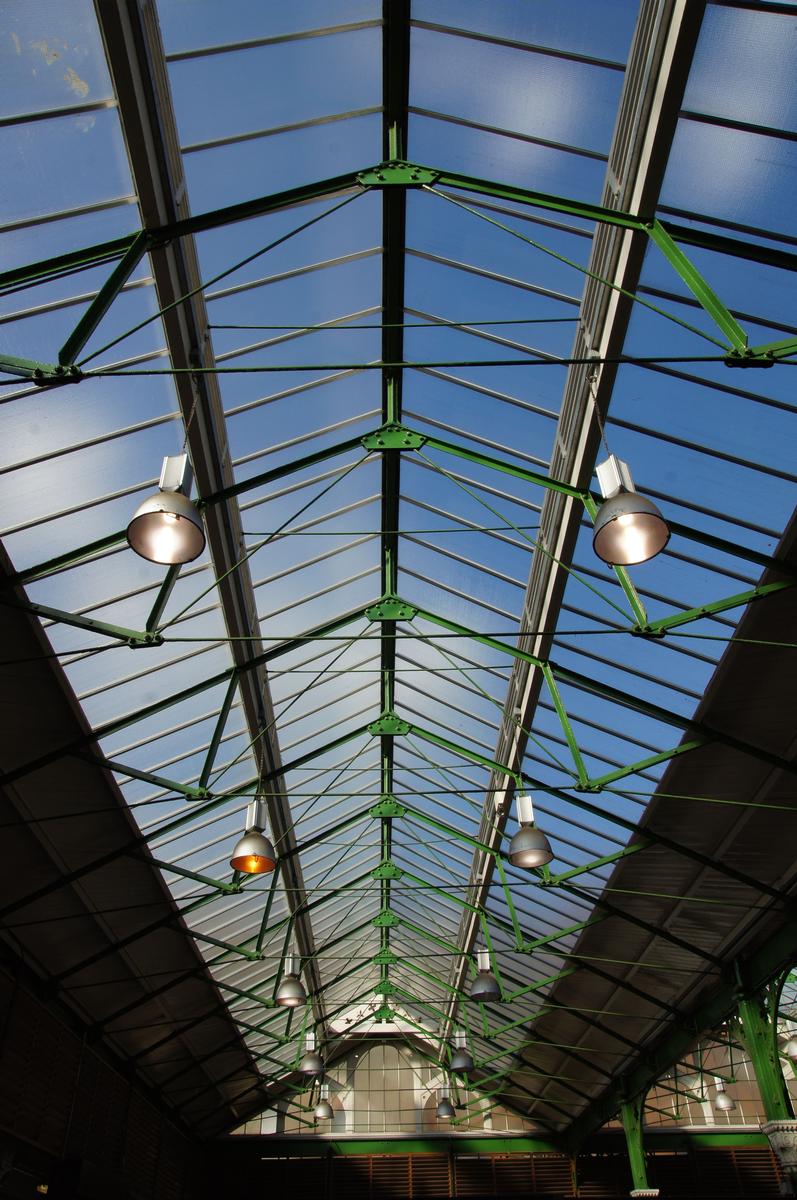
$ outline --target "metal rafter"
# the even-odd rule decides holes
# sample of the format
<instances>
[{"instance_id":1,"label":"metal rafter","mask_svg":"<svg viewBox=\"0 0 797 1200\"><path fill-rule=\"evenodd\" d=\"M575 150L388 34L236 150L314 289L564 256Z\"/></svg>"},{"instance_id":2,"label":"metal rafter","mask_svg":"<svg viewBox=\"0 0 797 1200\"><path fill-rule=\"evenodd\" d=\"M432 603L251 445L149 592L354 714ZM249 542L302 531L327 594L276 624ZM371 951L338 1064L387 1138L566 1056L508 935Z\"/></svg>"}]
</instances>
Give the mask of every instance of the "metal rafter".
<instances>
[{"instance_id":1,"label":"metal rafter","mask_svg":"<svg viewBox=\"0 0 797 1200\"><path fill-rule=\"evenodd\" d=\"M643 214L652 212L659 191L704 10L703 2L689 5L683 0L649 0L642 4L617 121L602 206ZM587 490L600 437L594 409L606 415L617 368L609 363L599 367L575 366L568 368L550 473L583 492ZM533 557L523 609L522 627L534 630L553 630L562 601L567 575L561 564L571 562L582 517L581 506L565 493L547 493L541 517L541 540L550 553ZM582 320L573 347L573 357L616 356L623 348L632 305L619 291L611 291L588 277L581 305ZM518 662L508 686L503 725L494 756L517 776L521 771L530 729L543 684L543 669ZM589 269L632 293L639 279L647 239L636 230L604 223L596 229ZM514 791L513 776L494 771L490 777L479 839L492 846L499 844ZM469 893L481 908L487 903L493 868L492 856L476 851L472 862ZM538 658L548 660L553 639L551 633L520 638L519 647ZM457 938L463 950L471 953L480 928L473 915L464 916ZM441 1037L445 1039L457 1016L456 998L449 1005ZM465 982L465 960L454 968L452 980L458 988Z\"/></svg>"},{"instance_id":2,"label":"metal rafter","mask_svg":"<svg viewBox=\"0 0 797 1200\"><path fill-rule=\"evenodd\" d=\"M160 30L154 10L114 0L95 5L117 96L145 230L190 219ZM256 604L248 563L240 563L245 544L237 501L232 497L208 511L206 521L209 544L229 637L250 639L230 642L239 673L241 699L259 768L275 779L268 802L273 835L280 845L290 850L295 844L290 806L281 784L279 747L273 729L273 713L266 667L247 669L250 660L261 652ZM190 301L172 307L162 318L171 360L176 368L204 367L213 363L205 304L199 289L200 273L193 238L189 235L149 249L159 304L163 309L188 292L197 291ZM232 487L233 479L218 380L211 374L177 375L175 381L198 487L202 495ZM291 908L297 911L295 930L298 949L306 961L317 1021L324 1028L325 1014L314 954L312 926L303 910L305 895L299 856L293 855L280 864ZM138 237L121 263L127 262L142 243Z\"/></svg>"}]
</instances>

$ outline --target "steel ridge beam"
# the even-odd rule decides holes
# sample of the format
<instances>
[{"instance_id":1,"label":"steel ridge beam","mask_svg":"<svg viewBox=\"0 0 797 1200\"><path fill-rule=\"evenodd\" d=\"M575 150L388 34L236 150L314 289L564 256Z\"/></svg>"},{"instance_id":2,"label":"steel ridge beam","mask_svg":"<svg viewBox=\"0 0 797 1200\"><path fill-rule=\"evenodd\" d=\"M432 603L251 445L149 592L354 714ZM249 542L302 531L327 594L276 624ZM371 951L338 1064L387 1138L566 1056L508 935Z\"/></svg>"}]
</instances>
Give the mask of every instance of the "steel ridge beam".
<instances>
[{"instance_id":1,"label":"steel ridge beam","mask_svg":"<svg viewBox=\"0 0 797 1200\"><path fill-rule=\"evenodd\" d=\"M663 4L648 5L648 22L639 24L632 44L610 161L612 169L604 188L604 209L611 209L611 223L599 225L589 263L596 276L618 280L626 292L636 291L648 238L638 218L629 223L621 208L653 213L705 5ZM562 477L575 491L588 490L600 434L594 413L606 414L618 369L610 362L591 371L582 365L569 368L558 427L563 436L556 439L550 474ZM570 495L547 492L540 525L551 556L533 556L523 609L523 627L546 630L555 625L564 592L565 572L556 564L571 561L582 518L581 505ZM509 702L520 708L520 721L508 714L497 743L494 758L520 771L544 676L538 665L549 657L552 637L538 634L524 636L508 690ZM616 357L622 351L631 311L630 299L587 278L582 303L582 321L573 346L573 357ZM502 833L513 792L512 777L498 770L488 781L493 804L486 801L480 837L491 842L495 823ZM477 852L474 856L471 877L486 902L491 875L489 860ZM462 946L472 948L478 927L462 922ZM464 176L450 176L452 187L474 191L473 180ZM502 198L523 203L526 198L509 190ZM448 1020L453 1023L456 1013L452 1005Z\"/></svg>"},{"instance_id":2,"label":"steel ridge beam","mask_svg":"<svg viewBox=\"0 0 797 1200\"><path fill-rule=\"evenodd\" d=\"M382 152L385 159L404 158L407 144L410 47L410 0L382 0L382 66ZM391 188L382 193L382 313L381 356L384 363L401 362L405 356L403 339L406 227L406 190ZM380 518L381 595L395 595L397 584L399 537L400 455L384 449L381 456L381 511ZM382 711L392 711L395 699L396 621L383 621L380 645L380 691ZM403 378L403 368L384 367L382 371L381 396L383 427L401 423ZM383 734L380 739L382 795L390 795L394 788L393 737ZM390 861L392 845L392 820L388 815L380 818L381 860ZM381 911L390 911L391 889L389 877L380 880ZM379 928L380 952L390 951L390 926L386 923ZM380 981L387 984L391 970L388 961L379 965Z\"/></svg>"}]
</instances>

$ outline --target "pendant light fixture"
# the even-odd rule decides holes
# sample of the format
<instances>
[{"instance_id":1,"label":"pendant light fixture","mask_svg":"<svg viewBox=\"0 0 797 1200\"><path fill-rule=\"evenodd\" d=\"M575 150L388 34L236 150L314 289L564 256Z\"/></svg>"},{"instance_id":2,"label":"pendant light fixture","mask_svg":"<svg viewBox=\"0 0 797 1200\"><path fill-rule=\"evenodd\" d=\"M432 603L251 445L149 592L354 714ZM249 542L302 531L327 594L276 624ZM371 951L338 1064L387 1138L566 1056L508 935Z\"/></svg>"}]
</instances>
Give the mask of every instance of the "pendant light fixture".
<instances>
[{"instance_id":1,"label":"pendant light fixture","mask_svg":"<svg viewBox=\"0 0 797 1200\"><path fill-rule=\"evenodd\" d=\"M733 1099L727 1092L725 1088L725 1084L722 1079L715 1077L715 1085L716 1093L713 1106L716 1112L730 1112L736 1109L736 1105Z\"/></svg>"},{"instance_id":2,"label":"pendant light fixture","mask_svg":"<svg viewBox=\"0 0 797 1200\"><path fill-rule=\"evenodd\" d=\"M151 562L167 565L184 564L197 558L202 552L206 541L201 517L195 505L188 497L194 476L186 453L164 458L159 484L159 490L144 500L133 515L126 532L128 544L137 554Z\"/></svg>"},{"instance_id":3,"label":"pendant light fixture","mask_svg":"<svg viewBox=\"0 0 797 1200\"><path fill-rule=\"evenodd\" d=\"M636 492L627 464L610 454L606 461L596 466L596 473L604 501L595 516L593 534L593 548L597 556L610 565L631 565L648 561L664 549L670 537L670 529L662 514L653 502Z\"/></svg>"},{"instance_id":4,"label":"pendant light fixture","mask_svg":"<svg viewBox=\"0 0 797 1200\"><path fill-rule=\"evenodd\" d=\"M319 1120L328 1120L334 1118L334 1111L329 1101L329 1086L326 1082L320 1085L320 1099L314 1111L315 1118Z\"/></svg>"},{"instance_id":5,"label":"pendant light fixture","mask_svg":"<svg viewBox=\"0 0 797 1200\"><path fill-rule=\"evenodd\" d=\"M278 1006L290 1008L296 1008L306 1004L307 996L299 974L299 958L291 952L284 957L284 973L275 994L275 1001Z\"/></svg>"},{"instance_id":6,"label":"pendant light fixture","mask_svg":"<svg viewBox=\"0 0 797 1200\"><path fill-rule=\"evenodd\" d=\"M305 1037L305 1052L300 1064L299 1070L304 1074L315 1077L323 1074L324 1068L324 1062L316 1048L316 1041L314 1032L308 1032Z\"/></svg>"},{"instance_id":7,"label":"pendant light fixture","mask_svg":"<svg viewBox=\"0 0 797 1200\"><path fill-rule=\"evenodd\" d=\"M491 969L490 955L488 950L482 949L476 953L478 975L471 985L470 998L483 1003L501 1000L501 991L498 983Z\"/></svg>"},{"instance_id":8,"label":"pendant light fixture","mask_svg":"<svg viewBox=\"0 0 797 1200\"><path fill-rule=\"evenodd\" d=\"M529 794L518 794L516 798L516 810L519 827L511 840L509 850L509 859L513 866L532 869L546 865L553 859L553 853L547 836L535 826L532 799Z\"/></svg>"},{"instance_id":9,"label":"pendant light fixture","mask_svg":"<svg viewBox=\"0 0 797 1200\"><path fill-rule=\"evenodd\" d=\"M455 1110L450 1100L449 1096L448 1089L442 1089L439 1094L439 1101L437 1106L436 1113L438 1120L449 1120L455 1117Z\"/></svg>"},{"instance_id":10,"label":"pendant light fixture","mask_svg":"<svg viewBox=\"0 0 797 1200\"><path fill-rule=\"evenodd\" d=\"M454 1031L452 1038L453 1051L450 1063L450 1070L456 1073L466 1075L475 1069L473 1059L467 1047L466 1032L462 1028Z\"/></svg>"},{"instance_id":11,"label":"pendant light fixture","mask_svg":"<svg viewBox=\"0 0 797 1200\"><path fill-rule=\"evenodd\" d=\"M245 833L236 843L229 862L233 869L245 874L259 874L273 871L276 864L276 854L272 843L264 833L266 825L266 803L261 799L256 799L248 806L246 820Z\"/></svg>"}]
</instances>

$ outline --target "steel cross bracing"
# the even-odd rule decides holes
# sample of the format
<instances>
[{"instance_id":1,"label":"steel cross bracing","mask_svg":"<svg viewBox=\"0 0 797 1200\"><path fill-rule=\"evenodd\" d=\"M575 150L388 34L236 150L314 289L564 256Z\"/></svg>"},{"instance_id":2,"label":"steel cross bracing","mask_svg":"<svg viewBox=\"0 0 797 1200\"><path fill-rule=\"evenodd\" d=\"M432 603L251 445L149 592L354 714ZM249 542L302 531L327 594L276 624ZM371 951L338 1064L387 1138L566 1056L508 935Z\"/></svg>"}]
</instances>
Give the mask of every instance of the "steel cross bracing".
<instances>
[{"instance_id":1,"label":"steel cross bracing","mask_svg":"<svg viewBox=\"0 0 797 1200\"><path fill-rule=\"evenodd\" d=\"M179 162L155 25L119 6L99 6L146 227L143 233L0 276L0 284L12 289L94 263L117 264L52 364L5 357L2 369L45 388L78 383L94 371L80 366L79 354L146 252L153 267L164 323L230 637L234 637L235 666L193 687L94 728L96 742L222 683L227 688L201 777L194 786L101 755L86 741L50 749L1 777L6 784L65 754L89 754L95 763L191 801L187 813L154 828L159 839L261 787L267 795L291 914L270 920L271 890L256 937L217 936L210 927L192 935L220 952L209 964L260 963L264 945L295 936L307 968L314 1024L331 1042L333 1017L374 994L383 1002L376 1019L390 1020L392 1003L436 1024L440 1061L446 1063L445 1038L466 994L470 952L477 935L522 953L536 952L616 910L578 890L572 879L654 845L709 866L709 860L685 844L653 832L624 846L636 823L605 808L596 796L623 778L717 741L786 772L794 768L775 754L551 661L549 632L524 635L518 643L457 623L398 592L401 460L447 474L446 462L459 460L543 489L541 553L534 553L521 628L553 630L579 525L596 511L589 487L599 430L595 410L605 415L646 244L653 242L716 324L728 366L769 366L795 352L794 339L751 349L738 322L680 251L677 242L716 249L716 235L664 226L651 218L703 5L652 5L633 55L648 70L628 89L610 162L616 183L600 207L411 164L408 157L409 4L384 5L383 164L193 218L177 201ZM465 192L599 222L550 473L525 469L514 460L431 435L402 420L402 387L406 363L403 330L407 191L431 187L450 195ZM242 481L233 480L192 234L317 199L353 196L374 189L383 195L382 363L353 365L379 369L382 383L381 426ZM371 604L331 619L295 638L265 646L260 634L237 501L246 493L354 452L381 457L380 586ZM560 889L583 899L584 922L528 938L503 862L503 831L515 783L530 778L523 765L534 714L543 687L560 724L562 745L570 754L574 796L535 779L534 785L591 815L612 821L622 834L619 849L536 880L541 904ZM304 644L356 631L364 618L379 649L380 713L283 762L276 736L266 671ZM436 730L396 702L397 642L425 624L496 652L511 670L496 749L465 744ZM361 809L298 844L282 777L366 737L379 746L379 794L365 792ZM588 769L559 685L593 694L687 733L689 739L598 775ZM470 836L454 821L432 818L395 791L396 749L400 746L421 788L435 764L418 745L490 771L481 826ZM379 831L380 863L315 896L302 880L301 853L372 820ZM794 581L785 563L783 578L649 620L642 599L625 571L617 574L627 604L626 633L646 639L780 592ZM417 875L397 867L392 857L396 824L432 829L474 855L467 883L447 883L432 858L420 856ZM144 629L131 629L26 600L17 601L42 617L145 650L170 642L161 620L177 575L169 571ZM237 693L256 747L257 775L242 785L216 792L207 784ZM379 913L321 941L313 934L320 916L361 883L379 887ZM455 936L442 938L397 905L400 883L413 883L463 915ZM325 979L319 961L324 952L352 941L376 926L380 947L373 957ZM247 898L247 884L159 860L160 869L208 888L184 913L221 895ZM121 532L20 571L16 583L32 582L118 544ZM678 525L676 535L760 567L772 565L767 556ZM222 993L269 1011L280 968L250 989L219 978ZM305 1024L271 1034L280 1013L247 1019L232 1010L244 1032L298 1045ZM529 984L503 973L506 998L534 997L571 972L569 967ZM526 1059L480 1080L497 1097L520 1088ZM521 1028L546 1009L540 1004L498 1027L482 1012L482 1034L492 1039ZM432 944L455 957L452 972L422 967L421 946ZM736 869L714 863L714 870L772 899L781 893ZM278 1089L286 1086L286 1061L261 1050L255 1056ZM559 1120L569 1113L541 1084L530 1095ZM356 989L328 1011L324 995L349 977ZM489 904L495 867L507 918ZM700 948L672 935L670 941L698 960L713 961ZM424 999L428 984L449 997L441 1002ZM756 247L738 242L739 256L755 255ZM429 1038L428 1027L414 1021L419 1037ZM734 239L725 239L723 251L734 254ZM194 290L190 303L174 303Z\"/></svg>"}]
</instances>

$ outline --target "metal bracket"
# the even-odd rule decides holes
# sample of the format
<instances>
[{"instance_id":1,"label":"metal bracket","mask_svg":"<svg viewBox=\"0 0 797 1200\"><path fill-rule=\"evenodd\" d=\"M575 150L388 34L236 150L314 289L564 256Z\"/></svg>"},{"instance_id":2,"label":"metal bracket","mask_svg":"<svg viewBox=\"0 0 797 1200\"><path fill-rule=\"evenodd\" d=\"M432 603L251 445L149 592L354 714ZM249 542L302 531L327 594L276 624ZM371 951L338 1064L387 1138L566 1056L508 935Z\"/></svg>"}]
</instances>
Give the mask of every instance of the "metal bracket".
<instances>
[{"instance_id":1,"label":"metal bracket","mask_svg":"<svg viewBox=\"0 0 797 1200\"><path fill-rule=\"evenodd\" d=\"M130 637L126 643L129 648L134 649L139 649L163 646L165 640L162 635L154 633L149 634L143 634L139 637Z\"/></svg>"},{"instance_id":2,"label":"metal bracket","mask_svg":"<svg viewBox=\"0 0 797 1200\"><path fill-rule=\"evenodd\" d=\"M367 726L368 733L374 736L388 735L391 736L408 734L412 726L392 712L384 712L380 718Z\"/></svg>"},{"instance_id":3,"label":"metal bracket","mask_svg":"<svg viewBox=\"0 0 797 1200\"><path fill-rule=\"evenodd\" d=\"M79 383L83 378L83 374L78 367L71 365L60 365L14 357L9 355L4 355L0 360L0 373L7 374L20 378L32 380L37 386L43 387L58 384Z\"/></svg>"},{"instance_id":4,"label":"metal bracket","mask_svg":"<svg viewBox=\"0 0 797 1200\"><path fill-rule=\"evenodd\" d=\"M732 351L725 356L724 363L728 368L757 368L761 369L770 368L774 365L775 359L767 355L759 354L752 350L749 350L743 353L736 351Z\"/></svg>"},{"instance_id":5,"label":"metal bracket","mask_svg":"<svg viewBox=\"0 0 797 1200\"><path fill-rule=\"evenodd\" d=\"M388 858L382 861L375 869L371 871L371 877L376 880L397 880L402 878L404 871Z\"/></svg>"},{"instance_id":6,"label":"metal bracket","mask_svg":"<svg viewBox=\"0 0 797 1200\"><path fill-rule=\"evenodd\" d=\"M399 962L399 957L390 948L384 948L373 957L372 962L377 965L391 965Z\"/></svg>"},{"instance_id":7,"label":"metal bracket","mask_svg":"<svg viewBox=\"0 0 797 1200\"><path fill-rule=\"evenodd\" d=\"M400 919L391 909L383 909L372 921L373 926L377 928L392 928L400 925Z\"/></svg>"},{"instance_id":8,"label":"metal bracket","mask_svg":"<svg viewBox=\"0 0 797 1200\"><path fill-rule=\"evenodd\" d=\"M388 186L418 187L433 184L439 178L439 173L424 167L417 166L404 160L393 160L381 163L377 166L358 173L357 180L363 187L375 187L379 188Z\"/></svg>"},{"instance_id":9,"label":"metal bracket","mask_svg":"<svg viewBox=\"0 0 797 1200\"><path fill-rule=\"evenodd\" d=\"M399 803L392 795L384 795L376 805L372 806L369 810L369 815L375 819L402 817L406 814L406 808Z\"/></svg>"},{"instance_id":10,"label":"metal bracket","mask_svg":"<svg viewBox=\"0 0 797 1200\"><path fill-rule=\"evenodd\" d=\"M395 596L385 596L381 600L365 609L364 614L367 619L372 622L401 620L406 621L412 621L417 614L418 609Z\"/></svg>"},{"instance_id":11,"label":"metal bracket","mask_svg":"<svg viewBox=\"0 0 797 1200\"><path fill-rule=\"evenodd\" d=\"M398 989L393 983L386 979L383 979L376 983L372 989L375 995L379 995L388 996L396 994Z\"/></svg>"},{"instance_id":12,"label":"metal bracket","mask_svg":"<svg viewBox=\"0 0 797 1200\"><path fill-rule=\"evenodd\" d=\"M420 449L428 440L426 436L402 425L397 422L387 422L378 429L369 434L363 436L360 440L364 448L371 451L380 450L395 450Z\"/></svg>"},{"instance_id":13,"label":"metal bracket","mask_svg":"<svg viewBox=\"0 0 797 1200\"><path fill-rule=\"evenodd\" d=\"M375 1011L373 1015L376 1022L391 1022L395 1020L396 1013L386 1004Z\"/></svg>"}]
</instances>

